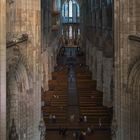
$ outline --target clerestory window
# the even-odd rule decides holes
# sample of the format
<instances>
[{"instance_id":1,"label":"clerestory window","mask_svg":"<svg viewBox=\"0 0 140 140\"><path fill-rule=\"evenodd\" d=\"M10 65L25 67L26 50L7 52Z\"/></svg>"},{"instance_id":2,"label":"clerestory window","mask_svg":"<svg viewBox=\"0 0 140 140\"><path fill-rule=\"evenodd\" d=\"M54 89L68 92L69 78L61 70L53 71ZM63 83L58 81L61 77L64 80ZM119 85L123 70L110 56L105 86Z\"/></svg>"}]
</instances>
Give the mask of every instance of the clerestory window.
<instances>
[{"instance_id":1,"label":"clerestory window","mask_svg":"<svg viewBox=\"0 0 140 140\"><path fill-rule=\"evenodd\" d=\"M65 1L63 5L62 6L62 23L79 23L80 21L80 10L79 5L76 0L70 0L68 1L69 0Z\"/></svg>"}]
</instances>

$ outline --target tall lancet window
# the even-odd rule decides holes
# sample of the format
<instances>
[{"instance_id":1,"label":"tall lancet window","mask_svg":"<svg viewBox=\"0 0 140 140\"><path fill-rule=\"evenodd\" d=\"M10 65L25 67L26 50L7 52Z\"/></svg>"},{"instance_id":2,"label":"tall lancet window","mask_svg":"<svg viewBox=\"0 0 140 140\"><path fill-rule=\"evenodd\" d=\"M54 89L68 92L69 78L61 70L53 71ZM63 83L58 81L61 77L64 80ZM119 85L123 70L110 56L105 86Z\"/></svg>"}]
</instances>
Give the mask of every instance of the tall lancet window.
<instances>
[{"instance_id":1,"label":"tall lancet window","mask_svg":"<svg viewBox=\"0 0 140 140\"><path fill-rule=\"evenodd\" d=\"M78 2L75 0L66 0L62 6L62 13L61 11L62 18L62 23L79 23L80 21L80 8Z\"/></svg>"},{"instance_id":2,"label":"tall lancet window","mask_svg":"<svg viewBox=\"0 0 140 140\"><path fill-rule=\"evenodd\" d=\"M72 0L70 0L69 3L69 17L72 17L73 15L72 11L73 9L73 5Z\"/></svg>"}]
</instances>

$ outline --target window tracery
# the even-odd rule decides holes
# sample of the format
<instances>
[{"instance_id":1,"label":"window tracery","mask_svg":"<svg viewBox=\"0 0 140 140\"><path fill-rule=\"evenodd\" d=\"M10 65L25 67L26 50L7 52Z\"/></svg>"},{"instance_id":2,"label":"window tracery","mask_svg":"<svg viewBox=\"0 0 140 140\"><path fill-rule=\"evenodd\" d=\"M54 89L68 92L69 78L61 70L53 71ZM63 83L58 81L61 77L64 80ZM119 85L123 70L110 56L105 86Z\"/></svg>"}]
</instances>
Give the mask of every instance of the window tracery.
<instances>
[{"instance_id":1,"label":"window tracery","mask_svg":"<svg viewBox=\"0 0 140 140\"><path fill-rule=\"evenodd\" d=\"M62 14L61 12L62 18L62 23L79 23L80 21L80 8L78 3L76 2L78 1L72 0L68 0L70 1L65 1L63 5L62 6Z\"/></svg>"}]
</instances>

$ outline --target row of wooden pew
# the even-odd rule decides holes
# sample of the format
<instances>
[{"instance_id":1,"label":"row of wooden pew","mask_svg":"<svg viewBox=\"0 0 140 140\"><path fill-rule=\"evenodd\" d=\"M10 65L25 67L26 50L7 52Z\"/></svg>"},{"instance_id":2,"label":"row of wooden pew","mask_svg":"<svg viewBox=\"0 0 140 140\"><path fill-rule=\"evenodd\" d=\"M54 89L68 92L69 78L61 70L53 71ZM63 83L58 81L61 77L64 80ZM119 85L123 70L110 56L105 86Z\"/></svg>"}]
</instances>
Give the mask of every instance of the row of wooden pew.
<instances>
[{"instance_id":1,"label":"row of wooden pew","mask_svg":"<svg viewBox=\"0 0 140 140\"><path fill-rule=\"evenodd\" d=\"M111 110L103 106L102 105L103 96L102 93L96 90L96 82L91 79L91 74L86 67L82 67L78 66L76 69L77 85L77 91L79 98L80 117L81 116L87 116L87 123L96 127L107 128L107 129L110 128L111 122Z\"/></svg>"},{"instance_id":2,"label":"row of wooden pew","mask_svg":"<svg viewBox=\"0 0 140 140\"><path fill-rule=\"evenodd\" d=\"M91 79L92 76L87 67L83 66L77 66L76 71L77 88L77 92L79 99L79 112L80 112L79 116L87 116L87 123L82 124L75 124L75 126L77 125L77 128L84 127L88 127L86 126L92 125L95 127L108 128L106 129L110 128L111 124L112 113L110 109L107 108L102 105L103 96L102 93L96 90L96 82ZM43 113L44 115L44 119L47 127L52 126L56 127L56 125L59 126L63 126L74 127L70 124L69 126L68 121L69 118L68 113L68 68L63 66L61 66L59 71L56 71L52 73L52 80L49 81L49 90L45 92L42 96L42 100L45 104L42 108ZM56 123L50 123L49 116L51 114L56 116Z\"/></svg>"},{"instance_id":3,"label":"row of wooden pew","mask_svg":"<svg viewBox=\"0 0 140 140\"><path fill-rule=\"evenodd\" d=\"M67 102L68 94L67 96L68 86L68 71L67 67L66 67L62 65L58 71L52 72L52 80L49 81L49 90L45 92L42 96L42 101L44 101L44 107L43 105L42 110L44 115L44 119L47 127L51 126L55 126L57 125L66 123L67 119ZM51 115L55 115L56 117L56 122L50 122L50 118L48 117Z\"/></svg>"}]
</instances>

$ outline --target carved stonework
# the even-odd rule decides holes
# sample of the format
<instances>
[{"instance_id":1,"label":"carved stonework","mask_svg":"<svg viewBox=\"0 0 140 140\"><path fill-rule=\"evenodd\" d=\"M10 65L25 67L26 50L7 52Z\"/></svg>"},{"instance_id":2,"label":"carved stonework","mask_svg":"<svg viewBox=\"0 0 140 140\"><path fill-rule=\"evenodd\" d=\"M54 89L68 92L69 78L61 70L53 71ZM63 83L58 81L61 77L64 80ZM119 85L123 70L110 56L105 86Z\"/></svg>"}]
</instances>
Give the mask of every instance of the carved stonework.
<instances>
[{"instance_id":1,"label":"carved stonework","mask_svg":"<svg viewBox=\"0 0 140 140\"><path fill-rule=\"evenodd\" d=\"M12 124L10 129L9 140L18 140L19 139L18 136L15 123L14 118L12 121Z\"/></svg>"},{"instance_id":2,"label":"carved stonework","mask_svg":"<svg viewBox=\"0 0 140 140\"><path fill-rule=\"evenodd\" d=\"M14 0L8 0L9 5L10 4L14 3Z\"/></svg>"},{"instance_id":3,"label":"carved stonework","mask_svg":"<svg viewBox=\"0 0 140 140\"><path fill-rule=\"evenodd\" d=\"M116 137L116 133L118 129L117 120L115 119L113 119L112 124L111 131L112 137Z\"/></svg>"},{"instance_id":4,"label":"carved stonework","mask_svg":"<svg viewBox=\"0 0 140 140\"><path fill-rule=\"evenodd\" d=\"M41 116L41 120L39 126L40 136L40 140L45 140L46 132L46 128L45 123L43 117L43 113Z\"/></svg>"}]
</instances>

